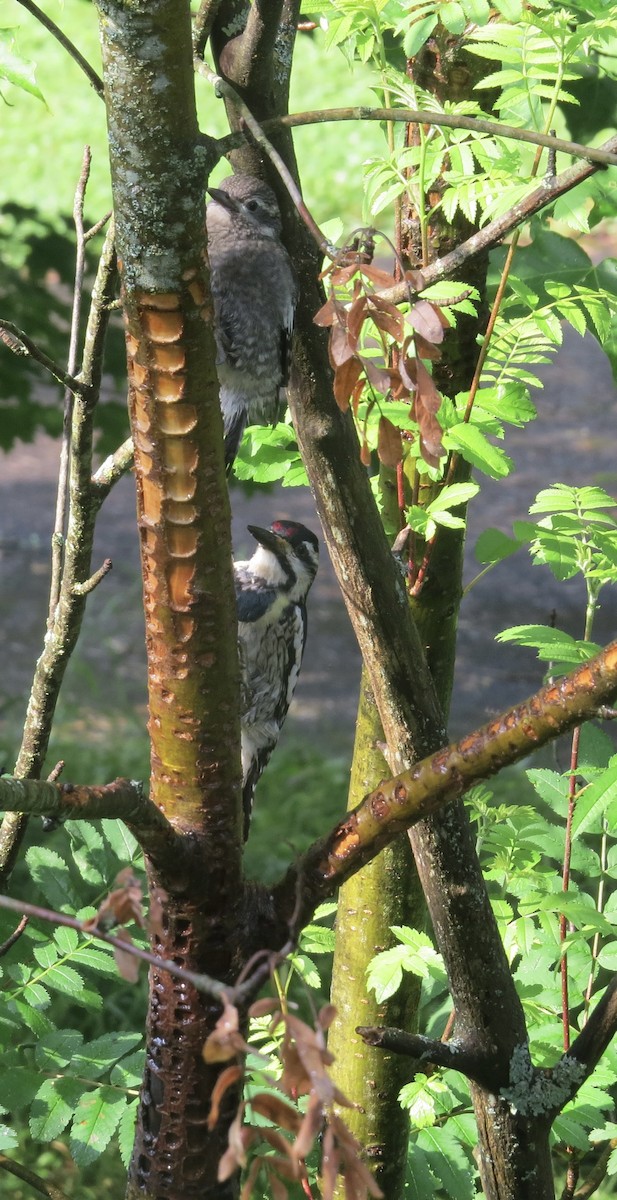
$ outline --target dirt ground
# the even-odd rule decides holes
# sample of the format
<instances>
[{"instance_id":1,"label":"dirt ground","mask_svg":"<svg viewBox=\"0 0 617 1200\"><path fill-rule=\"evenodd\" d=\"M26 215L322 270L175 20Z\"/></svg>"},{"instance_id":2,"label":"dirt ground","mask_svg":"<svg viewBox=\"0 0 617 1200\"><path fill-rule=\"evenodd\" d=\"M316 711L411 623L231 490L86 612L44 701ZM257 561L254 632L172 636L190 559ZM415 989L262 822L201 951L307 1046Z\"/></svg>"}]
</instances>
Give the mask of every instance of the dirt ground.
<instances>
[{"instance_id":1,"label":"dirt ground","mask_svg":"<svg viewBox=\"0 0 617 1200\"><path fill-rule=\"evenodd\" d=\"M547 385L534 396L540 416L526 431L510 431L505 448L517 463L517 474L502 483L484 482L482 492L471 508L467 544L466 583L479 572L472 550L479 533L489 524L510 533L512 520L523 517L537 492L549 483L596 484L617 491L617 394L607 361L593 339L570 334L552 366L542 368ZM475 726L530 693L541 683L542 671L533 651L495 644L494 635L511 624L546 622L554 609L558 626L579 637L583 627L582 588L576 583L557 585L546 568L539 568L520 552L486 575L465 597L460 617L458 662L451 721L453 735ZM50 534L53 520L57 445L44 435L30 445L21 444L0 460L0 654L3 666L0 688L0 722L16 723L23 712L33 665L42 643L47 597ZM143 632L133 482L127 477L116 487L103 508L96 539L95 566L110 555L115 568L90 598L80 645L65 682L66 700L90 713L111 712L116 705L145 713ZM347 753L351 747L360 666L357 646L325 551L310 599L308 652L287 726L289 732L308 739L328 753ZM237 558L252 552L246 523L266 524L282 516L300 520L320 531L311 495L305 490L278 488L266 496L245 497L235 489L232 498L234 544ZM606 641L615 635L616 600L606 591L596 630L596 641Z\"/></svg>"}]
</instances>

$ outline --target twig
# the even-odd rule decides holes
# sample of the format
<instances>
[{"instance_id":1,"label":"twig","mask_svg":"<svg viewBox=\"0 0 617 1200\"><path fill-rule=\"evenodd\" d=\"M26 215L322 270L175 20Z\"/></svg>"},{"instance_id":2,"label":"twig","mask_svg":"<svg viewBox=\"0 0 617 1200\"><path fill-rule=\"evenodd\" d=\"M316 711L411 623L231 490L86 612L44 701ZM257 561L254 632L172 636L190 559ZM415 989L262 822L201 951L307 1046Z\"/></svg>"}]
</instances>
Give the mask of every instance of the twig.
<instances>
[{"instance_id":1,"label":"twig","mask_svg":"<svg viewBox=\"0 0 617 1200\"><path fill-rule=\"evenodd\" d=\"M94 502L98 508L116 483L132 468L134 454L133 441L130 436L117 450L102 463L92 477L91 483Z\"/></svg>"},{"instance_id":2,"label":"twig","mask_svg":"<svg viewBox=\"0 0 617 1200\"><path fill-rule=\"evenodd\" d=\"M194 53L202 59L205 48L208 39L220 5L221 0L202 0L198 11L194 19L193 42Z\"/></svg>"},{"instance_id":3,"label":"twig","mask_svg":"<svg viewBox=\"0 0 617 1200\"><path fill-rule=\"evenodd\" d=\"M19 4L32 14L52 35L74 60L83 71L94 90L100 97L104 99L104 92L103 81L72 42L49 16L43 12L33 0L18 0Z\"/></svg>"},{"instance_id":4,"label":"twig","mask_svg":"<svg viewBox=\"0 0 617 1200\"><path fill-rule=\"evenodd\" d=\"M21 330L12 322L0 318L0 339L14 354L31 357L47 370L56 380L75 394L87 396L90 390L87 384L71 375L61 367Z\"/></svg>"},{"instance_id":5,"label":"twig","mask_svg":"<svg viewBox=\"0 0 617 1200\"><path fill-rule=\"evenodd\" d=\"M67 1194L57 1187L20 1164L13 1161L4 1154L0 1154L0 1167L9 1173L27 1183L41 1195L51 1200L68 1200Z\"/></svg>"},{"instance_id":6,"label":"twig","mask_svg":"<svg viewBox=\"0 0 617 1200\"><path fill-rule=\"evenodd\" d=\"M592 1168L583 1183L579 1185L574 1193L574 1200L588 1200L601 1185L606 1177L608 1164L609 1160L614 1149L617 1148L617 1138L612 1138L603 1149L597 1161Z\"/></svg>"},{"instance_id":7,"label":"twig","mask_svg":"<svg viewBox=\"0 0 617 1200\"><path fill-rule=\"evenodd\" d=\"M111 558L106 558L101 566L89 579L82 583L76 583L73 588L74 595L86 595L93 591L107 574L111 571L113 564Z\"/></svg>"},{"instance_id":8,"label":"twig","mask_svg":"<svg viewBox=\"0 0 617 1200\"><path fill-rule=\"evenodd\" d=\"M311 215L293 178L282 158L269 140L243 100L229 83L210 69L200 58L195 57L194 62L195 70L211 83L219 97L224 97L235 106L252 137L264 152L277 171L301 219L307 227L324 255L334 256L336 252L323 234Z\"/></svg>"},{"instance_id":9,"label":"twig","mask_svg":"<svg viewBox=\"0 0 617 1200\"><path fill-rule=\"evenodd\" d=\"M4 957L12 946L19 940L28 924L29 918L28 916L24 914L13 932L0 946L0 958Z\"/></svg>"},{"instance_id":10,"label":"twig","mask_svg":"<svg viewBox=\"0 0 617 1200\"><path fill-rule=\"evenodd\" d=\"M52 556L48 619L50 628L53 622L60 592L63 559L64 537L68 491L68 475L74 395L70 388L66 388L65 393L54 528L51 540ZM85 145L81 170L74 198L73 215L76 232L76 258L67 369L70 375L75 375L77 362L81 304L85 263L85 242L83 213L85 193L90 173L91 161L90 147Z\"/></svg>"}]
</instances>

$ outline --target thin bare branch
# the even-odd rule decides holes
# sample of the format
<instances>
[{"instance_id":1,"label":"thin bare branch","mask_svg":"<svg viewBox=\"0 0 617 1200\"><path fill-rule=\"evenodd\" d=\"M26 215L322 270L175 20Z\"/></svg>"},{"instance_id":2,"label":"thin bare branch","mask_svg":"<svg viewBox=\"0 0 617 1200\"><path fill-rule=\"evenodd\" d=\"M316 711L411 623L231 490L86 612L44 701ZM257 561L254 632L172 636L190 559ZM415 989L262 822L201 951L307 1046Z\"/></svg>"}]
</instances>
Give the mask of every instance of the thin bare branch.
<instances>
[{"instance_id":1,"label":"thin bare branch","mask_svg":"<svg viewBox=\"0 0 617 1200\"><path fill-rule=\"evenodd\" d=\"M65 387L62 434L59 464L54 527L51 540L52 558L48 618L50 626L53 620L60 592L63 559L64 535L68 497L68 476L74 397L72 390ZM76 233L76 256L67 369L71 376L75 374L77 363L81 305L85 264L85 250L86 246L83 215L85 194L91 167L91 149L87 144L84 148L81 169L74 198L73 215Z\"/></svg>"},{"instance_id":2,"label":"thin bare branch","mask_svg":"<svg viewBox=\"0 0 617 1200\"><path fill-rule=\"evenodd\" d=\"M217 95L230 101L238 111L250 135L263 151L278 173L301 219L307 227L323 254L332 255L333 249L314 220L306 206L299 189L281 156L266 136L262 127L253 116L248 107L235 90L227 81L213 71L200 58L195 57L194 62L195 70L212 84ZM221 149L218 142L217 149Z\"/></svg>"},{"instance_id":3,"label":"thin bare branch","mask_svg":"<svg viewBox=\"0 0 617 1200\"><path fill-rule=\"evenodd\" d=\"M13 932L0 946L0 958L4 957L15 943L19 940L28 924L29 918L24 914Z\"/></svg>"},{"instance_id":4,"label":"thin bare branch","mask_svg":"<svg viewBox=\"0 0 617 1200\"><path fill-rule=\"evenodd\" d=\"M617 165L617 153L604 147L591 147L579 143L484 119L456 114L448 114L438 111L396 107L392 108L369 108L360 107L335 108L284 115L264 123L265 128L280 126L292 128L321 123L356 121L390 121L467 130L545 147L554 152L562 152L603 165Z\"/></svg>"},{"instance_id":5,"label":"thin bare branch","mask_svg":"<svg viewBox=\"0 0 617 1200\"><path fill-rule=\"evenodd\" d=\"M19 4L36 18L52 35L74 60L84 73L95 92L102 98L104 97L103 81L72 42L49 16L41 10L34 0L18 0Z\"/></svg>"},{"instance_id":6,"label":"thin bare branch","mask_svg":"<svg viewBox=\"0 0 617 1200\"><path fill-rule=\"evenodd\" d=\"M59 383L68 388L75 394L86 396L90 390L87 384L71 375L45 353L40 347L12 322L0 318L0 340L15 354L31 357L47 370Z\"/></svg>"},{"instance_id":7,"label":"thin bare branch","mask_svg":"<svg viewBox=\"0 0 617 1200\"><path fill-rule=\"evenodd\" d=\"M59 1188L37 1175L29 1169L14 1161L4 1154L0 1154L0 1168L20 1179L34 1189L38 1194L48 1198L48 1200L68 1200L67 1194Z\"/></svg>"},{"instance_id":8,"label":"thin bare branch","mask_svg":"<svg viewBox=\"0 0 617 1200\"><path fill-rule=\"evenodd\" d=\"M194 972L170 960L162 958L106 931L88 922L82 922L68 915L4 895L0 895L0 909L16 912L24 917L36 919L73 929L87 937L103 941L122 953L135 957L181 980L222 1003L228 1002L240 1006L247 1004L271 974L273 969L291 949L291 945L285 946L280 953L269 953L266 962L261 964L251 975L236 986L226 985L202 972Z\"/></svg>"},{"instance_id":9,"label":"thin bare branch","mask_svg":"<svg viewBox=\"0 0 617 1200\"><path fill-rule=\"evenodd\" d=\"M193 46L194 52L199 58L203 57L206 44L210 35L213 24L220 6L221 0L202 0L198 11L194 19L193 36Z\"/></svg>"}]
</instances>

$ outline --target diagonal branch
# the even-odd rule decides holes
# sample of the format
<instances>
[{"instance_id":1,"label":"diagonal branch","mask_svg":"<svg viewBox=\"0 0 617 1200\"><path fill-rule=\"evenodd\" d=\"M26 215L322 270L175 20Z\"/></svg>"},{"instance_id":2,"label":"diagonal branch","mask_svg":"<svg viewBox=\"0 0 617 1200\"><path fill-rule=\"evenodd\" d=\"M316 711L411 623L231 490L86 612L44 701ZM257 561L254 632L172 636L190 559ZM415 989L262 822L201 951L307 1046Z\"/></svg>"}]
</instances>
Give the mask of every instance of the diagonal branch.
<instances>
[{"instance_id":1,"label":"diagonal branch","mask_svg":"<svg viewBox=\"0 0 617 1200\"><path fill-rule=\"evenodd\" d=\"M470 1051L457 1042L448 1043L417 1034L411 1034L401 1029L388 1027L357 1027L356 1031L367 1044L397 1054L414 1058L425 1067L431 1065L457 1071L489 1090L494 1086L494 1074L491 1070L490 1056L483 1046L477 1051Z\"/></svg>"},{"instance_id":2,"label":"diagonal branch","mask_svg":"<svg viewBox=\"0 0 617 1200\"><path fill-rule=\"evenodd\" d=\"M66 371L49 356L31 339L11 321L0 318L0 340L17 355L31 357L42 366L60 383L72 393L84 396L89 396L91 389L88 384L78 379L72 374Z\"/></svg>"},{"instance_id":3,"label":"diagonal branch","mask_svg":"<svg viewBox=\"0 0 617 1200\"><path fill-rule=\"evenodd\" d=\"M374 790L327 835L313 844L273 890L280 918L289 920L297 905L298 893L302 895L302 911L295 916L299 928L319 903L365 863L371 860L391 839L461 795L475 783L490 776L578 724L595 716L599 706L617 692L617 641L565 677L542 688L528 700L506 712L469 735L426 758ZM590 1047L596 1045L587 1034Z\"/></svg>"},{"instance_id":4,"label":"diagonal branch","mask_svg":"<svg viewBox=\"0 0 617 1200\"><path fill-rule=\"evenodd\" d=\"M96 93L102 98L104 94L103 81L77 48L52 19L40 9L34 0L17 0L18 3L35 17L43 27L47 29L52 35L74 60L84 73Z\"/></svg>"},{"instance_id":5,"label":"diagonal branch","mask_svg":"<svg viewBox=\"0 0 617 1200\"><path fill-rule=\"evenodd\" d=\"M570 1090L555 1109L554 1116L558 1114L568 1101L573 1098L584 1079L592 1073L601 1057L617 1032L617 975L614 975L600 1000L589 1017L584 1027L567 1052L551 1071L551 1075L562 1064L566 1064L574 1060L583 1068L583 1074L579 1076L577 1084L572 1081Z\"/></svg>"}]
</instances>

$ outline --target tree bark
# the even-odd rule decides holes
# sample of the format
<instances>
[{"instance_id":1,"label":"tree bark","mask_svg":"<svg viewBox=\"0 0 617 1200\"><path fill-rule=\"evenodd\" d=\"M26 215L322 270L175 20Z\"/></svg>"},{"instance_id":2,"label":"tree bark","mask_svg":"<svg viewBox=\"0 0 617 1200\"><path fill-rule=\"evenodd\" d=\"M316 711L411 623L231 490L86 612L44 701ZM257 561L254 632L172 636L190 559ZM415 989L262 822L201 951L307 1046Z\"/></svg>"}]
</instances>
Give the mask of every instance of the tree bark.
<instances>
[{"instance_id":1,"label":"tree bark","mask_svg":"<svg viewBox=\"0 0 617 1200\"><path fill-rule=\"evenodd\" d=\"M152 948L166 958L231 982L238 969L235 947L242 891L238 671L229 505L226 487L210 296L204 256L204 190L208 161L199 144L193 81L189 0L99 0L99 10L117 241L126 327L130 417L133 435L146 626L151 750L151 799L183 837L184 852L149 864ZM146 1064L127 1196L174 1200L232 1200L238 1180L217 1183L217 1170L237 1094L227 1093L225 1118L210 1132L207 1127L210 1091L220 1067L205 1066L201 1047L221 1009L191 987L154 968L150 972Z\"/></svg>"}]
</instances>

